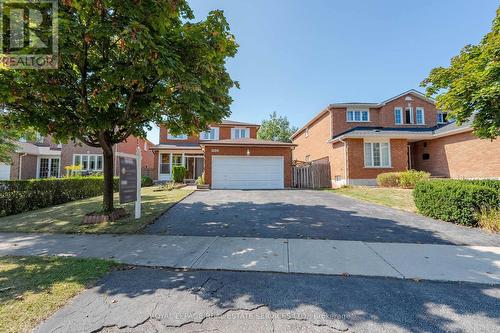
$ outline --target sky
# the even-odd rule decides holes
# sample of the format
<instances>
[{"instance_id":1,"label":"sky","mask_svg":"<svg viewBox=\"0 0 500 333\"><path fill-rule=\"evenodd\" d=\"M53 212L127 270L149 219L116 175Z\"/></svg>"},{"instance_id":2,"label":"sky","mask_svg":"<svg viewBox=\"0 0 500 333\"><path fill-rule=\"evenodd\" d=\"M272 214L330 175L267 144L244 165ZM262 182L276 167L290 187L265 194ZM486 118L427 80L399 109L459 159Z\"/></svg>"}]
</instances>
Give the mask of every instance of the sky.
<instances>
[{"instance_id":1,"label":"sky","mask_svg":"<svg viewBox=\"0 0 500 333\"><path fill-rule=\"evenodd\" d=\"M380 102L410 89L423 90L419 86L433 67L448 65L450 60L467 44L477 44L489 30L499 4L498 0L422 0L418 1L382 0L191 0L189 3L198 21L204 19L211 10L222 9L240 46L236 56L228 60L227 69L233 79L240 82L241 88L230 90L234 101L231 107L233 120L258 123L267 118L274 111L289 118L291 125L300 127L331 103L342 102ZM152 142L158 143L158 129L154 128L147 136Z\"/></svg>"}]
</instances>

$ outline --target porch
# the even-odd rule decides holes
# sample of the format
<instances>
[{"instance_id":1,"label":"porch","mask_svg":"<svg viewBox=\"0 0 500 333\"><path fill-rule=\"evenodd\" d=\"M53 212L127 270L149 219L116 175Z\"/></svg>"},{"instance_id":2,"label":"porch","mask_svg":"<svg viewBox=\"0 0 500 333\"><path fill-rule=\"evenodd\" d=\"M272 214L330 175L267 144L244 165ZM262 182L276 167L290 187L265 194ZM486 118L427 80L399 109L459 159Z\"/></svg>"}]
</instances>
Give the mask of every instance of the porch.
<instances>
[{"instance_id":1,"label":"porch","mask_svg":"<svg viewBox=\"0 0 500 333\"><path fill-rule=\"evenodd\" d=\"M158 156L158 163L159 161L158 170L159 170L158 177L158 181L170 181L173 179L172 174L173 167L178 166L183 166L187 168L186 182L193 182L203 174L205 164L203 152L177 152L159 151Z\"/></svg>"}]
</instances>

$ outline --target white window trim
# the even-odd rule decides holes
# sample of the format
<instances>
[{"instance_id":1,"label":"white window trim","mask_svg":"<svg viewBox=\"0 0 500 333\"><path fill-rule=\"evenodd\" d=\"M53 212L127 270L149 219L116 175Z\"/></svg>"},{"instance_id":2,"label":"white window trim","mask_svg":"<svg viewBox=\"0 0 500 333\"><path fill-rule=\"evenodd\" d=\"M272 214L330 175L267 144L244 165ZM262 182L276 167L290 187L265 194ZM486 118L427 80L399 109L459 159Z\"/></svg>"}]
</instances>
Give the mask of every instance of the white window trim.
<instances>
[{"instance_id":1,"label":"white window trim","mask_svg":"<svg viewBox=\"0 0 500 333\"><path fill-rule=\"evenodd\" d=\"M444 115L448 113L444 112L438 111L436 114L436 120L437 124L445 124L449 122L446 121L438 121L438 115Z\"/></svg>"},{"instance_id":2,"label":"white window trim","mask_svg":"<svg viewBox=\"0 0 500 333\"><path fill-rule=\"evenodd\" d=\"M425 125L425 109L422 107L416 107L415 110L415 124L418 125ZM420 109L422 113L422 123L418 123L418 113Z\"/></svg>"},{"instance_id":3,"label":"white window trim","mask_svg":"<svg viewBox=\"0 0 500 333\"><path fill-rule=\"evenodd\" d=\"M57 174L56 178L60 178L61 170L61 158L57 156L56 157L52 156L39 156L37 157L36 170L36 179L39 179L40 177L40 167L41 159L44 158L48 159L48 172L50 173L51 168L52 160L59 160L59 167L57 170Z\"/></svg>"},{"instance_id":4,"label":"white window trim","mask_svg":"<svg viewBox=\"0 0 500 333\"><path fill-rule=\"evenodd\" d=\"M103 171L104 161L103 155L101 154L73 154L73 158L72 163L74 165L76 165L76 156L80 156L80 162L82 167L81 171ZM95 156L95 159L96 169L90 169L90 158L91 156ZM83 169L83 165L82 158L83 156L87 156L87 169ZM97 162L98 157L101 157L102 159L102 164L100 169L97 168L98 163Z\"/></svg>"},{"instance_id":5,"label":"white window trim","mask_svg":"<svg viewBox=\"0 0 500 333\"><path fill-rule=\"evenodd\" d=\"M346 122L351 123L357 123L361 122L363 123L370 122L370 110L368 109L349 109L349 107L346 111ZM355 120L354 113L355 112L359 112L360 114L360 120ZM365 112L367 113L367 120L362 120L362 113ZM352 112L353 112L353 120L349 120L349 113Z\"/></svg>"},{"instance_id":6,"label":"white window trim","mask_svg":"<svg viewBox=\"0 0 500 333\"><path fill-rule=\"evenodd\" d=\"M205 132L201 132L199 138L200 136L200 140L211 141L209 140L219 140L219 127L210 127L210 130ZM212 139L210 138L211 130L215 130L215 132L214 139ZM204 133L205 134L208 134L209 138L203 138Z\"/></svg>"},{"instance_id":7,"label":"white window trim","mask_svg":"<svg viewBox=\"0 0 500 333\"><path fill-rule=\"evenodd\" d=\"M246 136L245 134L245 138L250 138L250 128L242 127L234 127L232 128L231 129L231 139L236 139L235 136L235 132L237 129L240 130L245 130ZM241 139L241 138L242 137L238 138Z\"/></svg>"},{"instance_id":8,"label":"white window trim","mask_svg":"<svg viewBox=\"0 0 500 333\"><path fill-rule=\"evenodd\" d=\"M395 125L403 125L404 123L403 108L401 107L395 107L394 110L394 121ZM396 122L397 118L396 116L396 112L398 112L398 110L400 114L400 118L401 122Z\"/></svg>"},{"instance_id":9,"label":"white window trim","mask_svg":"<svg viewBox=\"0 0 500 333\"><path fill-rule=\"evenodd\" d=\"M392 168L391 146L390 141L391 140L386 140L366 139L363 142L363 156L364 168L377 169L388 169ZM366 155L365 148L366 150L365 144L368 143L387 143L388 145L388 160L389 164L386 166L373 166L373 160L374 156L373 152L373 148L372 149L371 155L372 161L372 166L366 165L365 157ZM380 155L381 159L382 161L382 155ZM372 144L371 146L372 148L374 146Z\"/></svg>"},{"instance_id":10,"label":"white window trim","mask_svg":"<svg viewBox=\"0 0 500 333\"><path fill-rule=\"evenodd\" d=\"M403 119L403 124L408 125L416 124L415 123L415 119L413 109L413 107L406 107L404 108ZM406 110L410 109L410 123L406 123Z\"/></svg>"},{"instance_id":11,"label":"white window trim","mask_svg":"<svg viewBox=\"0 0 500 333\"><path fill-rule=\"evenodd\" d=\"M170 140L187 140L188 138L189 137L185 134L177 135L173 135L169 133L167 135L167 139Z\"/></svg>"}]
</instances>

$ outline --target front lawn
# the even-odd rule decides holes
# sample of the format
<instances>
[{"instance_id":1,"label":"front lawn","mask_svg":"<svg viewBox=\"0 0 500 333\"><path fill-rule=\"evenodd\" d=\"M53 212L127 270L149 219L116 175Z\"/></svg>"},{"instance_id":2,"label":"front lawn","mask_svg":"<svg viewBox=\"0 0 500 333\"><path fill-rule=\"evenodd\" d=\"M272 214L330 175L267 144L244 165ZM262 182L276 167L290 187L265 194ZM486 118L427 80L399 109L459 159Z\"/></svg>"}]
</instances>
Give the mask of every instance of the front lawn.
<instances>
[{"instance_id":1,"label":"front lawn","mask_svg":"<svg viewBox=\"0 0 500 333\"><path fill-rule=\"evenodd\" d=\"M343 195L370 202L386 206L411 212L418 212L414 202L411 189L373 187L357 186L359 187L348 187L336 189L330 189L326 190L338 194Z\"/></svg>"},{"instance_id":2,"label":"front lawn","mask_svg":"<svg viewBox=\"0 0 500 333\"><path fill-rule=\"evenodd\" d=\"M173 205L181 200L192 192L192 190L177 189L170 191L154 191L157 187L142 188L142 218L137 221L134 218L134 203L130 203L123 205L131 215L127 218L121 219L117 222L92 225L82 225L84 214L101 210L102 197L96 197L67 203L60 205L0 218L0 232L33 232L56 233L134 233L140 230L145 226L151 223ZM118 192L115 196L116 205L118 206Z\"/></svg>"},{"instance_id":3,"label":"front lawn","mask_svg":"<svg viewBox=\"0 0 500 333\"><path fill-rule=\"evenodd\" d=\"M6 257L0 259L0 332L30 332L38 323L47 318L74 296L82 291L95 281L103 276L115 266L113 262L94 259L87 259L36 257Z\"/></svg>"}]
</instances>

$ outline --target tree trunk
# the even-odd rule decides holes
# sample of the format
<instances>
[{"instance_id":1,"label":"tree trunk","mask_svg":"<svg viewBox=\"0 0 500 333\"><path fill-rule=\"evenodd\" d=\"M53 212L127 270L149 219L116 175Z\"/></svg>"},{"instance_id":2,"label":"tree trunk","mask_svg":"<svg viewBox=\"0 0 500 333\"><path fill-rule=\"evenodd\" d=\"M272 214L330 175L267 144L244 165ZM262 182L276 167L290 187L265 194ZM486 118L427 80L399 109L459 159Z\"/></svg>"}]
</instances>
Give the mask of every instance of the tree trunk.
<instances>
[{"instance_id":1,"label":"tree trunk","mask_svg":"<svg viewBox=\"0 0 500 333\"><path fill-rule=\"evenodd\" d=\"M103 168L104 182L103 205L103 210L108 213L112 212L114 209L114 204L113 199L114 191L113 187L114 179L114 153L112 148L110 149L103 149L103 161L104 163Z\"/></svg>"}]
</instances>

